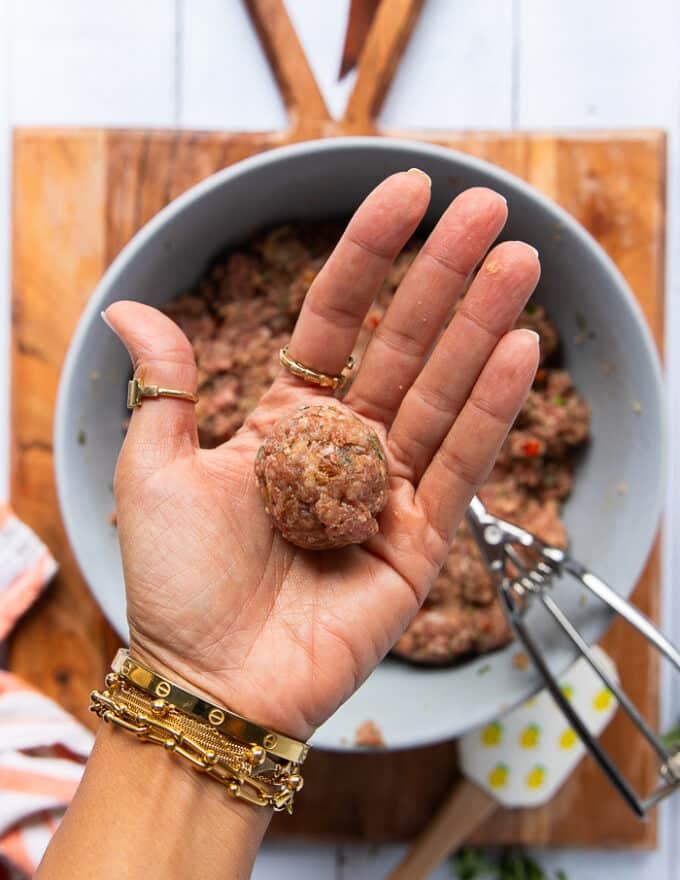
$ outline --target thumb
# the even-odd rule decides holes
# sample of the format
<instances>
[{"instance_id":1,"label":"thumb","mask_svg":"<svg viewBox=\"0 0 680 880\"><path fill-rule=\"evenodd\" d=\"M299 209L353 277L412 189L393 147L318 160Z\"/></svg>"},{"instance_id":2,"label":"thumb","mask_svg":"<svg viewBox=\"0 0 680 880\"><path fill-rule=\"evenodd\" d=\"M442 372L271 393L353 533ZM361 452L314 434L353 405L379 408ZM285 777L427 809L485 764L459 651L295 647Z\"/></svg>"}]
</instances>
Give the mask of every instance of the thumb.
<instances>
[{"instance_id":1,"label":"thumb","mask_svg":"<svg viewBox=\"0 0 680 880\"><path fill-rule=\"evenodd\" d=\"M133 301L121 301L113 304L102 314L103 320L121 340L129 352L133 365L135 377L145 384L196 393L198 374L191 344L182 331L172 320L154 308ZM125 443L125 451L134 452L143 448L145 458L151 453L154 467L182 455L191 454L198 446L198 441L194 403L188 400L159 397L154 399L145 398L141 406L134 409Z\"/></svg>"}]
</instances>

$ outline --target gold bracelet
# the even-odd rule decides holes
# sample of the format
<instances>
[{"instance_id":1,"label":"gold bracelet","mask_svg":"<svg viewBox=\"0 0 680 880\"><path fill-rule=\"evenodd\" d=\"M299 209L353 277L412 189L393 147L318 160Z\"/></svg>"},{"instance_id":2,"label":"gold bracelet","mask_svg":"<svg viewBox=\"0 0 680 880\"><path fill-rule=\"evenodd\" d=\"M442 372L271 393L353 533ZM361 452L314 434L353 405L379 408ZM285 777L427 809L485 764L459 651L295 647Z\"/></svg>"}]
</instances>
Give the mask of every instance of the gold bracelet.
<instances>
[{"instance_id":1,"label":"gold bracelet","mask_svg":"<svg viewBox=\"0 0 680 880\"><path fill-rule=\"evenodd\" d=\"M114 672L106 676L106 690L90 692L90 710L103 719L133 734L142 741L156 743L187 761L197 770L205 773L224 785L231 795L256 805L271 807L276 811L292 812L295 793L302 789L304 781L295 762L275 760L258 743L246 743L225 735L209 723L203 722L183 712L166 699L153 698Z\"/></svg>"},{"instance_id":2,"label":"gold bracelet","mask_svg":"<svg viewBox=\"0 0 680 880\"><path fill-rule=\"evenodd\" d=\"M239 741L257 744L271 754L288 761L300 764L305 760L309 749L308 744L296 740L277 731L269 730L253 723L223 707L214 705L201 698L186 691L168 679L160 676L142 662L131 657L127 649L120 649L113 660L112 669L128 682L154 699L159 698L165 699L182 712L208 724L221 733Z\"/></svg>"}]
</instances>

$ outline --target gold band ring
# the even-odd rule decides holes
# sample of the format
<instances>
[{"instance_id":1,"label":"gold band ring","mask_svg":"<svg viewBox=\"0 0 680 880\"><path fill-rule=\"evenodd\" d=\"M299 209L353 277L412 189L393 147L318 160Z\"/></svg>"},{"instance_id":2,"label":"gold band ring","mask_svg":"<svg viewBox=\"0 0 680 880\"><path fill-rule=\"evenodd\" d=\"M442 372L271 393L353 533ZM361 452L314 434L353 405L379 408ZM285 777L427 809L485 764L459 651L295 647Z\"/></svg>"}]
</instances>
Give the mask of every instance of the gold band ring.
<instances>
[{"instance_id":1,"label":"gold band ring","mask_svg":"<svg viewBox=\"0 0 680 880\"><path fill-rule=\"evenodd\" d=\"M326 387L337 390L343 387L347 380L348 376L344 371L337 375L331 375L314 370L295 360L289 357L288 352L288 345L279 351L279 359L282 366L295 376L305 381L322 387ZM347 360L345 368L347 371L351 371L355 362L353 356L350 355Z\"/></svg>"},{"instance_id":2,"label":"gold band ring","mask_svg":"<svg viewBox=\"0 0 680 880\"><path fill-rule=\"evenodd\" d=\"M185 400L195 404L198 400L198 395L187 391L173 389L163 388L156 385L145 385L142 380L133 377L128 384L127 405L128 409L132 409L141 407L143 399L164 397Z\"/></svg>"}]
</instances>

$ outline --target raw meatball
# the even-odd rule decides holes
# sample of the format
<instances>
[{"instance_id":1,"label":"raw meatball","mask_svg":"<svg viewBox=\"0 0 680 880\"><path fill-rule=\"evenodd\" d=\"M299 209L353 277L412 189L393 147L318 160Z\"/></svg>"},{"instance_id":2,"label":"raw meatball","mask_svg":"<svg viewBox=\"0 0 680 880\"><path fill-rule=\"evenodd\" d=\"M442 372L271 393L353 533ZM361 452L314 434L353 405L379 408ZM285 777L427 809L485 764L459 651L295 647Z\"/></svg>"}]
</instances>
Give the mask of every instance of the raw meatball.
<instances>
[{"instance_id":1,"label":"raw meatball","mask_svg":"<svg viewBox=\"0 0 680 880\"><path fill-rule=\"evenodd\" d=\"M342 405L303 407L304 408L278 422L256 456L255 471L267 510L283 536L293 544L306 549L326 549L361 543L378 532L377 517L386 504L388 492L387 470L383 451L376 434Z\"/></svg>"}]
</instances>

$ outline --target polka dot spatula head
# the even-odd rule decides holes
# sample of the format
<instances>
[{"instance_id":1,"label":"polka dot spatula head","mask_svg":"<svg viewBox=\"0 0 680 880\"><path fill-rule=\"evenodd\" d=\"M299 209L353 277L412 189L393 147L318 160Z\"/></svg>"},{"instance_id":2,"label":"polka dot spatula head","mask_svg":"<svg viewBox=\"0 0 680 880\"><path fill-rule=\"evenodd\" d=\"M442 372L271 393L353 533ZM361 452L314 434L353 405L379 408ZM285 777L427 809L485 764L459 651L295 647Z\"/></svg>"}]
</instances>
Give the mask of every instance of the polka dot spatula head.
<instances>
[{"instance_id":1,"label":"polka dot spatula head","mask_svg":"<svg viewBox=\"0 0 680 880\"><path fill-rule=\"evenodd\" d=\"M424 880L449 853L458 849L485 820L500 807L537 807L550 800L570 775L586 752L586 748L576 731L566 719L548 690L544 690L535 697L496 720L467 734L459 740L460 769L465 778L458 782L388 880ZM563 697L576 711L591 736L597 738L616 713L617 702L612 690L606 686L585 658L580 658L559 681L558 686ZM598 665L607 670L608 677L618 688L618 675L613 661L599 648L595 647L593 653Z\"/></svg>"}]
</instances>

